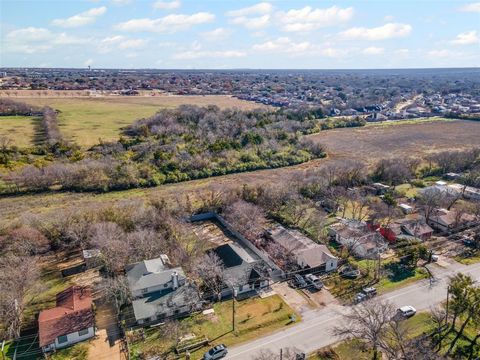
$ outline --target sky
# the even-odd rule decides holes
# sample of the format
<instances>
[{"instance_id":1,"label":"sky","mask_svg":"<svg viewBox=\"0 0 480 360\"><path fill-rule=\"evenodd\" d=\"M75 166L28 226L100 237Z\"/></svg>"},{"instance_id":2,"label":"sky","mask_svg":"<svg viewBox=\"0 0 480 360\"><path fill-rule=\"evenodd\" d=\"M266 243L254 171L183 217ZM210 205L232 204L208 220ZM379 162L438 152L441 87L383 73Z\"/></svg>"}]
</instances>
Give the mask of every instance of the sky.
<instances>
[{"instance_id":1,"label":"sky","mask_svg":"<svg viewBox=\"0 0 480 360\"><path fill-rule=\"evenodd\" d=\"M251 68L256 69L347 69L453 67L476 67L480 65L480 2L469 2L450 0L388 0L317 1L287 0L258 1L240 0L20 0L0 0L0 67L77 67L110 68L213 69Z\"/></svg>"}]
</instances>

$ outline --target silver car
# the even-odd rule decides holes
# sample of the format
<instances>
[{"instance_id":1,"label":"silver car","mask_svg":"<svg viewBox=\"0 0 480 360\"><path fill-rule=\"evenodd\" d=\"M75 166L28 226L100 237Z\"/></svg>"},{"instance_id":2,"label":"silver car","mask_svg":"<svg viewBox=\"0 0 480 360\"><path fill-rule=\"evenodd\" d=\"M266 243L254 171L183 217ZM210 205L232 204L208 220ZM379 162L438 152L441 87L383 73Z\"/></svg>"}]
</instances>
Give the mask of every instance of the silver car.
<instances>
[{"instance_id":1,"label":"silver car","mask_svg":"<svg viewBox=\"0 0 480 360\"><path fill-rule=\"evenodd\" d=\"M213 360L220 359L226 356L228 352L226 345L222 344L214 347L204 354L203 359L204 360Z\"/></svg>"}]
</instances>

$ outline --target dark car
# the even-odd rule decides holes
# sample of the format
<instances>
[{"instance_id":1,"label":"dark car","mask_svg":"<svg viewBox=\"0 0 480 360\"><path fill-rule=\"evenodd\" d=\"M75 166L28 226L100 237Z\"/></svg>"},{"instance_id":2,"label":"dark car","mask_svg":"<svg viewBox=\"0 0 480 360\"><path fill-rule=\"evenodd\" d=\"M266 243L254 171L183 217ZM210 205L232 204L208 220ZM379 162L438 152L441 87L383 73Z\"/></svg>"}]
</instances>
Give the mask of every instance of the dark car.
<instances>
[{"instance_id":1,"label":"dark car","mask_svg":"<svg viewBox=\"0 0 480 360\"><path fill-rule=\"evenodd\" d=\"M226 345L222 344L214 347L204 354L203 359L206 360L215 360L220 359L226 356L228 352Z\"/></svg>"},{"instance_id":2,"label":"dark car","mask_svg":"<svg viewBox=\"0 0 480 360\"><path fill-rule=\"evenodd\" d=\"M356 303L358 303L371 298L375 296L377 293L377 292L376 288L372 287L368 287L363 289L362 290L362 291L355 296L354 301Z\"/></svg>"},{"instance_id":3,"label":"dark car","mask_svg":"<svg viewBox=\"0 0 480 360\"><path fill-rule=\"evenodd\" d=\"M308 286L308 285L303 276L298 274L295 274L291 280L290 279L289 285L294 288L304 288Z\"/></svg>"}]
</instances>

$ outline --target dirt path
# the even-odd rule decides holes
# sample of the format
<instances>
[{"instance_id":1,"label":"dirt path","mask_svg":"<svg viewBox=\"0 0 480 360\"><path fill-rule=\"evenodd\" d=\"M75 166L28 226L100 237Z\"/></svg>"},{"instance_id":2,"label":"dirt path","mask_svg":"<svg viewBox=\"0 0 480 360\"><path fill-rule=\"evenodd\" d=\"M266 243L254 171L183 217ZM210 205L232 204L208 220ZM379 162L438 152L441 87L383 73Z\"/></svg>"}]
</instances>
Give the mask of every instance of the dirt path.
<instances>
[{"instance_id":1,"label":"dirt path","mask_svg":"<svg viewBox=\"0 0 480 360\"><path fill-rule=\"evenodd\" d=\"M102 359L117 360L126 360L125 355L120 351L121 347L120 348L121 341L119 337L119 329L116 324L114 311L110 305L106 304L98 304L96 311L96 323L97 329L96 338L90 342L90 347L88 353L88 360L98 360Z\"/></svg>"}]
</instances>

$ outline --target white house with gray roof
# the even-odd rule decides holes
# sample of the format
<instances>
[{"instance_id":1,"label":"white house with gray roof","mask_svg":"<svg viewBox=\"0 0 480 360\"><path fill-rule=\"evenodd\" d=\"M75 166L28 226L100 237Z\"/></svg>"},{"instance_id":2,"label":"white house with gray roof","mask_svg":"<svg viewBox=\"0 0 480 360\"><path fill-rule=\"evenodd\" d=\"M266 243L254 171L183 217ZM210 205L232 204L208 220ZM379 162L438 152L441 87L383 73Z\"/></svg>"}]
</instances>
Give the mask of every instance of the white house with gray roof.
<instances>
[{"instance_id":1,"label":"white house with gray roof","mask_svg":"<svg viewBox=\"0 0 480 360\"><path fill-rule=\"evenodd\" d=\"M185 315L196 309L201 307L201 302L197 290L194 285L188 283L184 272L181 267L170 268L168 265L168 258L164 255L156 259L146 260L137 263L131 264L126 267L126 274L129 288L133 298L132 305L134 314L137 324L149 324L162 321L168 317Z\"/></svg>"}]
</instances>

